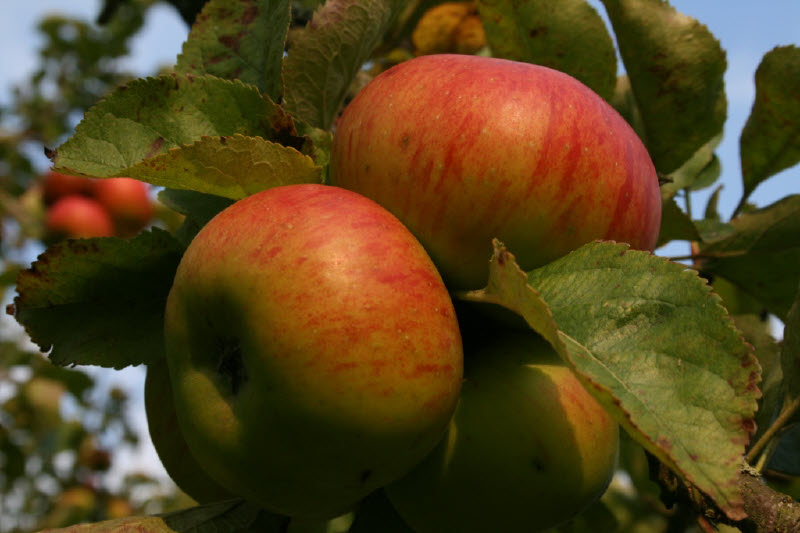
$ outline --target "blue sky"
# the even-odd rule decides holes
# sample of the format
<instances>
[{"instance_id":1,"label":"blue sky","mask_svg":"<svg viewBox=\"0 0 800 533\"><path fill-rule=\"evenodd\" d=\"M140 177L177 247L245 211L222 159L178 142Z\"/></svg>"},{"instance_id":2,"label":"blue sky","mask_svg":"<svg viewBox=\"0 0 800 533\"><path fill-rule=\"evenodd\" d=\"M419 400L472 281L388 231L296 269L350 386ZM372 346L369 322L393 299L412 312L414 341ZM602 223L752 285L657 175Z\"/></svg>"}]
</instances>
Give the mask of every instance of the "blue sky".
<instances>
[{"instance_id":1,"label":"blue sky","mask_svg":"<svg viewBox=\"0 0 800 533\"><path fill-rule=\"evenodd\" d=\"M800 44L800 0L771 0L759 2L740 0L677 0L670 3L680 12L695 17L709 27L727 52L728 68L725 79L729 105L724 139L717 152L722 162L724 187L720 201L720 209L724 217L731 213L742 192L738 151L739 134L749 114L754 96L753 76L762 56L777 45ZM0 6L0 47L7 52L0 55L0 102L8 103L11 86L24 80L37 63L37 47L40 43L35 27L38 19L45 13L56 12L76 15L93 20L101 6L101 0L29 0L25 1L3 0ZM157 66L174 62L187 32L186 26L170 6L161 3L151 10L145 29L134 42L131 56L122 65L140 75L149 75ZM750 199L759 206L767 205L788 194L800 194L800 166L796 166L760 185ZM125 383L131 386L134 403L132 413L138 426L146 429L141 402L142 369L129 369L109 376L114 383ZM142 467L156 473L162 472L151 446L145 442L144 448L132 456L125 456L126 468ZM704 206L708 193L698 195L695 205ZM684 254L688 251L678 248L668 253ZM596 7L600 7L599 0L589 0Z\"/></svg>"}]
</instances>

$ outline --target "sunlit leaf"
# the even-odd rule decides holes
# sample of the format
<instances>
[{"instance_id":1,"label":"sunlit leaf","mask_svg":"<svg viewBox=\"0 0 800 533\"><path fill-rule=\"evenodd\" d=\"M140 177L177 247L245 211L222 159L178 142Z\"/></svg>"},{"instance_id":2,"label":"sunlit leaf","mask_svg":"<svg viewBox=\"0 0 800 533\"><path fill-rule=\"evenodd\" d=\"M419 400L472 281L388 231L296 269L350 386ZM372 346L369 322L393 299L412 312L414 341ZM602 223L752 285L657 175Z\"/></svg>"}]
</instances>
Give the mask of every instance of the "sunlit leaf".
<instances>
[{"instance_id":1,"label":"sunlit leaf","mask_svg":"<svg viewBox=\"0 0 800 533\"><path fill-rule=\"evenodd\" d=\"M294 149L257 137L234 136L228 137L205 137L195 143L172 149L168 152L140 162L119 172L119 175L129 176L157 185L177 189L191 190L236 200L274 186L303 183L322 183L322 169L314 164L313 160Z\"/></svg>"},{"instance_id":2,"label":"sunlit leaf","mask_svg":"<svg viewBox=\"0 0 800 533\"><path fill-rule=\"evenodd\" d=\"M493 56L542 65L567 73L581 81L605 99L610 101L616 84L617 64L615 49L606 25L596 10L584 0L479 0L478 6Z\"/></svg>"},{"instance_id":3,"label":"sunlit leaf","mask_svg":"<svg viewBox=\"0 0 800 533\"><path fill-rule=\"evenodd\" d=\"M238 79L244 83L254 85L274 101L279 101L283 92L283 84L281 72L285 42L291 17L289 0L242 0L235 2L228 0L212 0L206 3L196 19L188 38L184 43L176 65L176 72L197 75L208 74L227 79Z\"/></svg>"},{"instance_id":4,"label":"sunlit leaf","mask_svg":"<svg viewBox=\"0 0 800 533\"><path fill-rule=\"evenodd\" d=\"M75 134L58 149L53 165L63 171L99 177L112 176L140 162L205 137L231 136L237 134L252 137L261 137L300 150L305 142L297 133L292 119L277 105L261 95L256 87L209 76L197 77L193 76L168 75L155 78L139 79L113 92L104 100L93 106L76 128Z\"/></svg>"},{"instance_id":5,"label":"sunlit leaf","mask_svg":"<svg viewBox=\"0 0 800 533\"><path fill-rule=\"evenodd\" d=\"M715 295L694 271L644 252L632 251L625 244L593 243L527 275L516 265L513 255L496 245L488 288L463 295L466 299L502 305L522 315L530 325L550 342L594 396L608 409L635 440L692 484L711 497L730 518L743 518L742 498L736 484L744 451L752 430L760 377L758 364Z\"/></svg>"},{"instance_id":6,"label":"sunlit leaf","mask_svg":"<svg viewBox=\"0 0 800 533\"><path fill-rule=\"evenodd\" d=\"M727 104L724 90L725 54L718 41L706 27L694 19L679 13L668 3L661 0L602 0L614 29L619 49L643 123L644 139L657 170L663 173L670 173L679 167L713 137L721 132L725 121Z\"/></svg>"},{"instance_id":7,"label":"sunlit leaf","mask_svg":"<svg viewBox=\"0 0 800 533\"><path fill-rule=\"evenodd\" d=\"M284 78L286 87L285 106L294 115L314 126L326 130L330 128L343 102L350 84L363 64L369 57L406 3L400 0L329 0L314 13L312 21L294 38L284 65Z\"/></svg>"}]
</instances>

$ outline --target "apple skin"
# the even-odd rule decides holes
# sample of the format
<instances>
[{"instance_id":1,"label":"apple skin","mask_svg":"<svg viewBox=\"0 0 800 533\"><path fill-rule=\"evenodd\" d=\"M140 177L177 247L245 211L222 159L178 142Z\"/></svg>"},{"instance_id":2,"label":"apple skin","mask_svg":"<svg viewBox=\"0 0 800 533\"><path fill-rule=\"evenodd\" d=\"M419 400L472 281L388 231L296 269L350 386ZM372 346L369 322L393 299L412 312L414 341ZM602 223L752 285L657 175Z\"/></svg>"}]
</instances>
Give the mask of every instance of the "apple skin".
<instances>
[{"instance_id":1,"label":"apple skin","mask_svg":"<svg viewBox=\"0 0 800 533\"><path fill-rule=\"evenodd\" d=\"M69 195L61 198L48 208L45 219L45 226L48 240L53 240L61 238L83 238L112 236L114 232L113 223L107 211L94 199L78 195Z\"/></svg>"},{"instance_id":2,"label":"apple skin","mask_svg":"<svg viewBox=\"0 0 800 533\"><path fill-rule=\"evenodd\" d=\"M174 404L173 393L166 360L162 359L148 366L144 385L144 402L149 434L157 454L169 476L177 486L198 503L209 503L237 497L213 480L193 456L180 429Z\"/></svg>"},{"instance_id":3,"label":"apple skin","mask_svg":"<svg viewBox=\"0 0 800 533\"><path fill-rule=\"evenodd\" d=\"M92 196L93 180L83 177L64 174L52 171L48 171L42 178L42 191L43 199L46 205L51 205L64 196L75 195Z\"/></svg>"},{"instance_id":4,"label":"apple skin","mask_svg":"<svg viewBox=\"0 0 800 533\"><path fill-rule=\"evenodd\" d=\"M405 474L435 446L446 429L458 399L463 372L463 355L457 319L447 290L424 248L398 220L379 205L355 193L327 185L291 185L269 189L240 200L217 215L195 237L181 260L167 302L165 321L166 352L180 426L195 457L220 485L274 512L288 516L331 517L343 514L371 491Z\"/></svg>"},{"instance_id":5,"label":"apple skin","mask_svg":"<svg viewBox=\"0 0 800 533\"><path fill-rule=\"evenodd\" d=\"M547 263L593 240L624 241L636 249L653 250L657 240L662 212L657 174L644 145L624 119L599 96L571 76L542 66L477 56L440 54L413 58L382 73L356 94L339 119L331 150L330 183L361 193L389 209L415 234L431 255L450 289L474 289L486 286L493 237L500 239L516 256L521 267L527 271Z\"/></svg>"},{"instance_id":6,"label":"apple skin","mask_svg":"<svg viewBox=\"0 0 800 533\"><path fill-rule=\"evenodd\" d=\"M474 345L465 338L465 380L460 401L447 434L434 451L407 476L386 487L386 494L402 518L418 533L439 533L445 531L493 533L500 531L542 531L564 522L580 512L602 495L611 480L617 460L619 444L619 427L586 390L545 341L533 332L503 331Z\"/></svg>"},{"instance_id":7,"label":"apple skin","mask_svg":"<svg viewBox=\"0 0 800 533\"><path fill-rule=\"evenodd\" d=\"M94 180L92 192L97 201L105 207L110 214L114 222L117 234L124 237L135 235L151 221L154 215L154 208L148 193L148 185L134 178L119 177Z\"/></svg>"}]
</instances>

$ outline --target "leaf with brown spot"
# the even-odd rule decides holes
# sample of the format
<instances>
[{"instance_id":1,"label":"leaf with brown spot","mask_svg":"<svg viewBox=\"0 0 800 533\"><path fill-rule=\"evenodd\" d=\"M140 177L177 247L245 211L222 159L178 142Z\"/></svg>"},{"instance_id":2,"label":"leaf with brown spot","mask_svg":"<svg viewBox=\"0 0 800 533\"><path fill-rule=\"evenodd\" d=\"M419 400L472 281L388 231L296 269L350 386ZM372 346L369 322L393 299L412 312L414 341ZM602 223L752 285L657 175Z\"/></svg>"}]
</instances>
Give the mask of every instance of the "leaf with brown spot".
<instances>
[{"instance_id":1,"label":"leaf with brown spot","mask_svg":"<svg viewBox=\"0 0 800 533\"><path fill-rule=\"evenodd\" d=\"M242 135L257 137L300 149L308 140L298 135L292 118L281 108L260 93L256 87L211 76L166 75L155 78L138 79L116 90L89 110L77 127L72 137L59 147L54 166L60 171L97 177L114 176L144 160L182 145L194 143L204 137Z\"/></svg>"},{"instance_id":2,"label":"leaf with brown spot","mask_svg":"<svg viewBox=\"0 0 800 533\"><path fill-rule=\"evenodd\" d=\"M636 441L705 494L709 495L732 520L744 518L743 501L736 482L759 397L759 365L714 293L696 272L645 252L633 251L623 244L596 241L548 265L526 274L519 269L512 255L496 242L487 288L460 295L466 300L497 304L517 312L554 347L592 395L602 403Z\"/></svg>"},{"instance_id":3,"label":"leaf with brown spot","mask_svg":"<svg viewBox=\"0 0 800 533\"><path fill-rule=\"evenodd\" d=\"M674 171L713 137L721 132L726 118L727 106L723 77L727 65L724 51L709 29L694 19L677 12L670 4L661 0L602 0L613 27L619 49L643 125L643 138L658 171L665 174Z\"/></svg>"},{"instance_id":4,"label":"leaf with brown spot","mask_svg":"<svg viewBox=\"0 0 800 533\"><path fill-rule=\"evenodd\" d=\"M540 64L567 73L581 81L605 99L610 101L616 84L617 62L614 45L606 25L596 10L584 0L479 0L478 7L493 56L512 60Z\"/></svg>"},{"instance_id":5,"label":"leaf with brown spot","mask_svg":"<svg viewBox=\"0 0 800 533\"><path fill-rule=\"evenodd\" d=\"M322 168L316 165L312 159L294 149L256 137L234 136L228 137L204 137L195 143L172 149L168 152L141 162L119 172L119 176L127 176L143 180L155 185L176 189L189 190L236 200L274 186L303 183L322 183Z\"/></svg>"},{"instance_id":6,"label":"leaf with brown spot","mask_svg":"<svg viewBox=\"0 0 800 533\"><path fill-rule=\"evenodd\" d=\"M315 13L310 23L293 38L292 45L284 62L284 77L286 86L285 105L290 112L313 126L326 130L330 129L337 115L352 81L391 27L398 14L406 6L403 0L328 0Z\"/></svg>"},{"instance_id":7,"label":"leaf with brown spot","mask_svg":"<svg viewBox=\"0 0 800 533\"><path fill-rule=\"evenodd\" d=\"M282 65L285 43L291 18L291 2L287 0L245 0L234 2L227 0L211 0L205 4L195 22L178 58L176 69L179 73L200 75L208 74L227 79L237 79L247 84L252 84L274 101L279 102L283 93Z\"/></svg>"},{"instance_id":8,"label":"leaf with brown spot","mask_svg":"<svg viewBox=\"0 0 800 533\"><path fill-rule=\"evenodd\" d=\"M40 255L30 268L20 272L17 278L18 295L14 301L14 316L43 352L51 350L49 357L56 365L93 365L116 368L142 364L163 356L163 315L166 298L184 248L166 231L155 229L128 240L113 237L64 241L53 246Z\"/></svg>"}]
</instances>

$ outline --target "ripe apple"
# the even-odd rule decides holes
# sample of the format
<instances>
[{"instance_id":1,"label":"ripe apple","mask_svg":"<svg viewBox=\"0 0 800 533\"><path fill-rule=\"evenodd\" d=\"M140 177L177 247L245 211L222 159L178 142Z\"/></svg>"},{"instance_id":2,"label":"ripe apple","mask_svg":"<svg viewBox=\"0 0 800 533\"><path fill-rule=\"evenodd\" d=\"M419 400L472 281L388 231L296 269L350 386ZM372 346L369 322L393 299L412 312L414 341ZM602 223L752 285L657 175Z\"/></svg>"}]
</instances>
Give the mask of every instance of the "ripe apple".
<instances>
[{"instance_id":1,"label":"ripe apple","mask_svg":"<svg viewBox=\"0 0 800 533\"><path fill-rule=\"evenodd\" d=\"M385 488L387 495L400 515L417 533L522 531L529 532L546 530L573 517L602 495L611 480L618 455L619 430L617 425L587 391L542 338L530 331L502 331L474 344L465 337L465 380L460 401L446 435L434 451L408 475Z\"/></svg>"},{"instance_id":2,"label":"ripe apple","mask_svg":"<svg viewBox=\"0 0 800 533\"><path fill-rule=\"evenodd\" d=\"M193 456L179 427L173 399L173 393L166 361L162 360L148 366L145 380L144 393L145 410L148 423L148 430L156 452L166 471L178 487L199 503L207 503L229 499L236 497L213 480Z\"/></svg>"},{"instance_id":3,"label":"ripe apple","mask_svg":"<svg viewBox=\"0 0 800 533\"><path fill-rule=\"evenodd\" d=\"M88 178L64 174L52 171L48 171L43 177L42 182L42 189L43 199L46 205L50 205L57 201L61 197L78 194L77 195L91 196L92 192L92 187L93 181Z\"/></svg>"},{"instance_id":4,"label":"ripe apple","mask_svg":"<svg viewBox=\"0 0 800 533\"><path fill-rule=\"evenodd\" d=\"M154 213L154 209L148 193L148 186L144 182L131 178L122 177L98 179L94 182L93 193L96 198L108 211L113 219L117 234L124 237L136 234L152 220Z\"/></svg>"},{"instance_id":5,"label":"ripe apple","mask_svg":"<svg viewBox=\"0 0 800 533\"><path fill-rule=\"evenodd\" d=\"M198 233L182 257L167 302L165 320L166 353L180 426L194 456L220 485L268 509L287 516L330 517L341 515L371 491L405 474L434 447L444 432L457 402L463 371L461 338L451 299L427 253L409 231L383 207L356 193L325 185L291 185L269 189L240 200L217 215Z\"/></svg>"},{"instance_id":6,"label":"ripe apple","mask_svg":"<svg viewBox=\"0 0 800 533\"><path fill-rule=\"evenodd\" d=\"M78 195L70 195L61 198L48 208L45 220L45 227L49 239L68 238L84 238L110 236L114 233L113 224L107 211L94 199Z\"/></svg>"},{"instance_id":7,"label":"ripe apple","mask_svg":"<svg viewBox=\"0 0 800 533\"><path fill-rule=\"evenodd\" d=\"M361 193L392 211L417 237L429 252L450 289L477 289L486 285L493 238L498 238L513 251L522 268L528 271L551 261L591 241L599 239L623 241L638 249L653 250L660 226L661 204L657 175L645 147L625 120L599 96L571 76L545 67L495 58L443 54L419 57L399 64L376 77L354 97L339 119L333 142L330 171L331 183Z\"/></svg>"}]
</instances>

